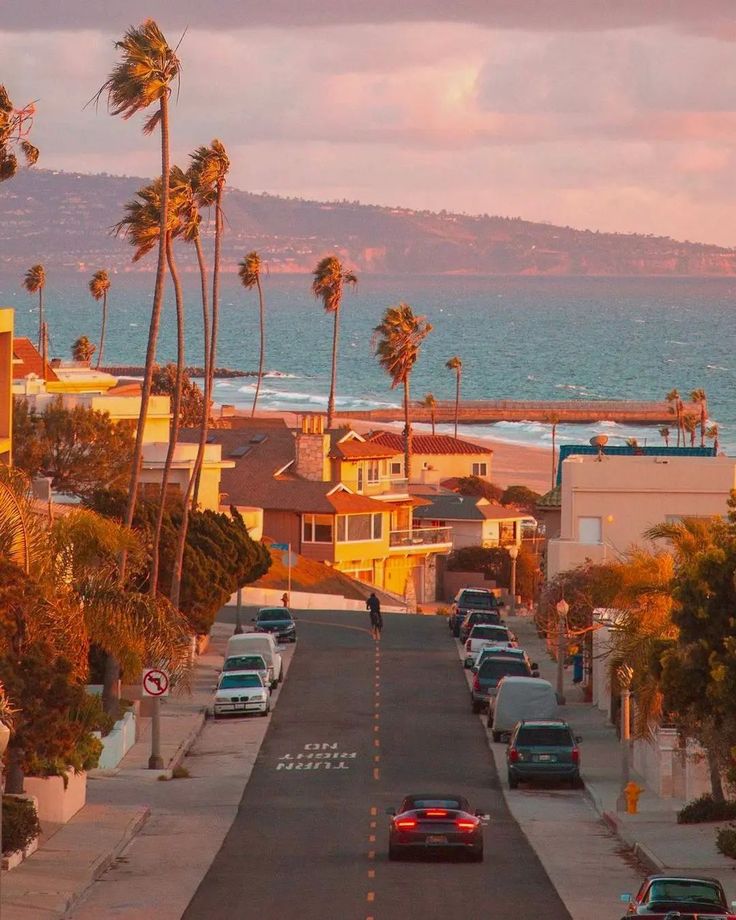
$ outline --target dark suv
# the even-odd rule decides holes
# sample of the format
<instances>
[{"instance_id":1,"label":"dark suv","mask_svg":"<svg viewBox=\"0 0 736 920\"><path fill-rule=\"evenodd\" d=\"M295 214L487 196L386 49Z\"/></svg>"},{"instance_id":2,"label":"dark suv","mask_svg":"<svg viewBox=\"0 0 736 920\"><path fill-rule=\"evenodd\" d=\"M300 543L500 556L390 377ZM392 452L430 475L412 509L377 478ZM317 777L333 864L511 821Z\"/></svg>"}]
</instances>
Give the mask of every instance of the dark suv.
<instances>
[{"instance_id":1,"label":"dark suv","mask_svg":"<svg viewBox=\"0 0 736 920\"><path fill-rule=\"evenodd\" d=\"M523 658L500 655L496 657L489 657L484 659L473 679L471 694L472 712L479 713L488 708L492 697L496 696L500 680L505 676L524 677L534 677L529 661Z\"/></svg>"},{"instance_id":2,"label":"dark suv","mask_svg":"<svg viewBox=\"0 0 736 920\"><path fill-rule=\"evenodd\" d=\"M495 612L499 618L496 622L500 621L499 607L504 606L489 589L463 588L457 594L452 605L448 623L450 630L455 637L459 637L461 625L469 613L480 612L490 613Z\"/></svg>"},{"instance_id":3,"label":"dark suv","mask_svg":"<svg viewBox=\"0 0 736 920\"><path fill-rule=\"evenodd\" d=\"M580 786L580 757L578 745L581 739L574 735L568 723L556 720L540 721L526 720L518 723L511 735L507 751L508 782L511 789L517 788L519 781L541 779L559 779L568 781L573 788Z\"/></svg>"}]
</instances>

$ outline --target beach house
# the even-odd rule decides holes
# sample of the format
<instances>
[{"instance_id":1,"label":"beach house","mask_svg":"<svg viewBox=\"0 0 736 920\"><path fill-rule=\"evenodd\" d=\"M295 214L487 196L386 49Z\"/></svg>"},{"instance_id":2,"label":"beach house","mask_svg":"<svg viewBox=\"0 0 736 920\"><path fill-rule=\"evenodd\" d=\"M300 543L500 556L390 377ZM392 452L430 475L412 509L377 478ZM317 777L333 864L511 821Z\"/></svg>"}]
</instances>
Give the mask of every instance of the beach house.
<instances>
[{"instance_id":1,"label":"beach house","mask_svg":"<svg viewBox=\"0 0 736 920\"><path fill-rule=\"evenodd\" d=\"M10 308L0 308L0 463L10 465L12 454L12 421L13 399L12 392L13 370L13 343L14 311Z\"/></svg>"},{"instance_id":2,"label":"beach house","mask_svg":"<svg viewBox=\"0 0 736 920\"><path fill-rule=\"evenodd\" d=\"M523 535L523 526L528 523L532 528L537 521L529 513L512 505L505 506L482 497L461 495L453 492L443 492L435 494L425 493L421 496L428 502L414 510L414 520L423 526L451 528L453 550L471 546L496 547L521 546Z\"/></svg>"},{"instance_id":3,"label":"beach house","mask_svg":"<svg viewBox=\"0 0 736 920\"><path fill-rule=\"evenodd\" d=\"M439 484L446 480L475 477L491 482L493 449L447 435L414 434L412 440L412 484ZM388 457L386 467L389 475L399 477L403 475L404 440L402 435L393 431L377 430L367 435L365 440L390 450L393 454Z\"/></svg>"}]
</instances>

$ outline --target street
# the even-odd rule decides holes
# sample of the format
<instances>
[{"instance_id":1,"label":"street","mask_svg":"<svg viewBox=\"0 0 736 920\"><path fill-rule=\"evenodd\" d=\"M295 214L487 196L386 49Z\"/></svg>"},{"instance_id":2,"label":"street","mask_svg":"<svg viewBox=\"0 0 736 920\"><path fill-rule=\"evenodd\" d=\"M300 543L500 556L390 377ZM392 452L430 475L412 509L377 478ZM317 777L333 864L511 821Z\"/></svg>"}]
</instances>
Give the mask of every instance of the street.
<instances>
[{"instance_id":1,"label":"street","mask_svg":"<svg viewBox=\"0 0 736 920\"><path fill-rule=\"evenodd\" d=\"M474 920L491 916L528 920L570 918L530 844L507 810L480 720L470 716L466 681L443 619L386 615L383 637L377 648L367 632L367 618L348 613L300 612L298 650L232 827L185 913L186 920L205 920L234 911L241 917L298 917L304 920L462 916ZM457 793L468 797L472 806L491 814L485 840L485 862L479 865L447 860L387 862L387 806L398 806L403 795L415 793Z\"/></svg>"}]
</instances>

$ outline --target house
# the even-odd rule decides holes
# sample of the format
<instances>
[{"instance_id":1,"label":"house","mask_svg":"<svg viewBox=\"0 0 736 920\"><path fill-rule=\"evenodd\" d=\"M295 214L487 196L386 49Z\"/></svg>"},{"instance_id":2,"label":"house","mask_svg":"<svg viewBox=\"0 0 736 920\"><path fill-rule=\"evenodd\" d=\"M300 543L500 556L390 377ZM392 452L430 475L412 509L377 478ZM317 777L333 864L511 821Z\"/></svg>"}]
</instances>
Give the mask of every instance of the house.
<instances>
[{"instance_id":1,"label":"house","mask_svg":"<svg viewBox=\"0 0 736 920\"><path fill-rule=\"evenodd\" d=\"M263 508L263 534L277 543L288 544L301 555L332 566L363 581L410 599L435 600L436 557L452 549L449 528L414 528L413 511L424 500L411 497L404 479L392 477L387 464L393 455L379 444L369 444L359 435L346 429L326 433L321 416L302 416L298 430L292 432L280 418L233 419L230 427L211 430L208 440L221 447L223 460L233 460L233 468L222 470L222 503L246 510ZM182 439L196 440L196 431L182 432Z\"/></svg>"},{"instance_id":2,"label":"house","mask_svg":"<svg viewBox=\"0 0 736 920\"><path fill-rule=\"evenodd\" d=\"M47 381L57 381L57 377L48 361L44 361L41 354L31 340L26 337L15 337L13 341L13 383L24 381L28 379L43 383Z\"/></svg>"},{"instance_id":3,"label":"house","mask_svg":"<svg viewBox=\"0 0 736 920\"><path fill-rule=\"evenodd\" d=\"M14 311L10 308L0 308L0 462L10 466L12 455L12 419L13 399L12 392L13 370L13 343Z\"/></svg>"},{"instance_id":4,"label":"house","mask_svg":"<svg viewBox=\"0 0 736 920\"><path fill-rule=\"evenodd\" d=\"M491 482L493 449L447 435L414 434L412 438L412 483L438 483L447 479L473 476ZM403 475L404 459L404 435L390 431L380 430L369 433L366 440L374 444L383 446L393 451L393 458L388 461L388 475L399 477Z\"/></svg>"},{"instance_id":5,"label":"house","mask_svg":"<svg viewBox=\"0 0 736 920\"><path fill-rule=\"evenodd\" d=\"M471 546L493 547L515 545L520 547L522 540L522 525L526 522L535 523L534 518L523 510L512 505L506 506L490 502L484 497L460 495L452 492L423 495L429 503L414 510L414 522L437 527L451 526L453 550Z\"/></svg>"},{"instance_id":6,"label":"house","mask_svg":"<svg viewBox=\"0 0 736 920\"><path fill-rule=\"evenodd\" d=\"M46 362L31 340L25 336L13 339L13 368L14 394L27 396L39 393L62 394L95 394L105 393L117 385L117 378L107 373L91 368L87 362L65 361L57 358Z\"/></svg>"},{"instance_id":7,"label":"house","mask_svg":"<svg viewBox=\"0 0 736 920\"><path fill-rule=\"evenodd\" d=\"M736 459L716 455L712 448L635 448L625 452L572 452L562 459L561 465L559 536L547 542L547 578L590 561L601 562L618 557L633 545L643 543L645 530L657 524L692 517L725 516L731 490L736 487Z\"/></svg>"}]
</instances>

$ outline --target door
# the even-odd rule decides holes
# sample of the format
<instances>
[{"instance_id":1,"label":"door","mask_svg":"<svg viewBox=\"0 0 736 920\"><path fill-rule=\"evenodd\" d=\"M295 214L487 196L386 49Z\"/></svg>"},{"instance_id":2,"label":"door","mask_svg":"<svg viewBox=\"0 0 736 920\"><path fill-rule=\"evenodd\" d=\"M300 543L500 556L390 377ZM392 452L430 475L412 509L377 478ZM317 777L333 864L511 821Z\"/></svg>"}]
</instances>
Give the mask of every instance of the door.
<instances>
[{"instance_id":1,"label":"door","mask_svg":"<svg viewBox=\"0 0 736 920\"><path fill-rule=\"evenodd\" d=\"M578 520L578 541L583 544L600 544L602 541L601 517L580 517Z\"/></svg>"}]
</instances>

